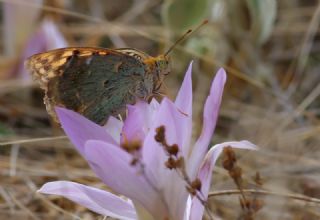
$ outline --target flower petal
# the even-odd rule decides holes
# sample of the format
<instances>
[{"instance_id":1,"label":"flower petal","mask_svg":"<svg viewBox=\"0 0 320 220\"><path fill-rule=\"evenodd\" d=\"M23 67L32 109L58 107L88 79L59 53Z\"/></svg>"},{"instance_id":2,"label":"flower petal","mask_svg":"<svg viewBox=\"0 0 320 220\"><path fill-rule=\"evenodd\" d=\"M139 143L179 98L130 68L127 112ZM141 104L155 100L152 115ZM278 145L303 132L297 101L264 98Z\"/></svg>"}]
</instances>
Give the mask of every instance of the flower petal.
<instances>
[{"instance_id":1,"label":"flower petal","mask_svg":"<svg viewBox=\"0 0 320 220\"><path fill-rule=\"evenodd\" d=\"M181 111L187 116L187 120L183 120L184 124L183 123L181 127L183 130L183 139L182 148L183 146L185 152L189 152L191 146L190 145L192 130L192 102L193 98L192 87L192 62L191 62L186 73L181 87L176 98L175 103L176 107Z\"/></svg>"},{"instance_id":2,"label":"flower petal","mask_svg":"<svg viewBox=\"0 0 320 220\"><path fill-rule=\"evenodd\" d=\"M166 168L165 163L168 159L168 156L162 146L155 141L156 128L163 126L165 127L165 136L166 140L169 145L178 144L180 148L179 155L187 155L183 148L181 148L183 141L186 137L183 136L183 128L181 127L187 119L187 116L180 111L168 98L164 98L161 103L155 120L148 135L146 136L142 150L142 156L148 177L162 193L165 201L169 204L168 208L172 218L175 219L182 219L184 214L188 194L184 186L185 184L184 180L179 176L175 170L170 170Z\"/></svg>"},{"instance_id":3,"label":"flower petal","mask_svg":"<svg viewBox=\"0 0 320 220\"><path fill-rule=\"evenodd\" d=\"M205 103L203 117L203 126L201 134L194 146L190 159L191 162L188 165L187 170L190 178L194 178L203 158L204 158L206 152L215 128L221 101L224 87L226 80L226 75L225 71L221 67L218 71L213 81L211 86L210 93Z\"/></svg>"},{"instance_id":4,"label":"flower petal","mask_svg":"<svg viewBox=\"0 0 320 220\"><path fill-rule=\"evenodd\" d=\"M107 123L103 126L106 130L109 135L119 144L120 144L121 133L123 126L123 122L112 116L109 116Z\"/></svg>"},{"instance_id":5,"label":"flower petal","mask_svg":"<svg viewBox=\"0 0 320 220\"><path fill-rule=\"evenodd\" d=\"M135 105L128 105L127 107L128 111L128 115L125 121L125 123L122 131L123 133L123 138L130 141L143 140L150 127L150 124L152 120L153 112L154 112L147 102L142 101L138 101Z\"/></svg>"},{"instance_id":6,"label":"flower petal","mask_svg":"<svg viewBox=\"0 0 320 220\"><path fill-rule=\"evenodd\" d=\"M175 101L175 105L183 112L186 114L191 116L192 112L192 77L191 79L192 73L192 62L191 62L186 73L181 87L179 91Z\"/></svg>"},{"instance_id":7,"label":"flower petal","mask_svg":"<svg viewBox=\"0 0 320 220\"><path fill-rule=\"evenodd\" d=\"M79 114L70 110L58 107L55 108L55 109L62 127L72 143L82 155L85 158L84 150L84 146L86 141L90 139L99 140L114 144L117 142L106 132L104 128L87 119Z\"/></svg>"},{"instance_id":8,"label":"flower petal","mask_svg":"<svg viewBox=\"0 0 320 220\"><path fill-rule=\"evenodd\" d=\"M208 195L212 178L212 171L219 156L222 152L224 148L229 146L233 148L235 148L255 150L257 149L256 145L253 144L248 141L240 141L238 142L226 142L219 144L213 146L209 151L205 157L198 174L198 177L201 181L201 194L205 197L202 199L207 200ZM190 220L198 220L202 219L204 208L197 198L193 198L190 216Z\"/></svg>"},{"instance_id":9,"label":"flower petal","mask_svg":"<svg viewBox=\"0 0 320 220\"><path fill-rule=\"evenodd\" d=\"M47 183L40 188L37 192L48 194L60 195L73 201L99 214L119 219L133 220L136 219L136 214L135 209L130 201L127 201L113 194L106 191L84 185L78 183L66 181L56 181Z\"/></svg>"},{"instance_id":10,"label":"flower petal","mask_svg":"<svg viewBox=\"0 0 320 220\"><path fill-rule=\"evenodd\" d=\"M154 159L159 160L159 154L167 157L162 147L156 142L154 138L156 129L161 126L165 126L165 132L166 140L169 145L176 144L180 147L180 153L185 154L184 149L181 148L184 139L183 126L184 122L189 118L184 114L176 107L172 101L167 98L164 98L161 103L157 112L155 120L153 120L146 138L143 149L143 158L147 160L147 164L150 162L152 165L154 162L158 163ZM158 168L160 166L156 165L154 167Z\"/></svg>"},{"instance_id":11,"label":"flower petal","mask_svg":"<svg viewBox=\"0 0 320 220\"><path fill-rule=\"evenodd\" d=\"M152 98L151 103L150 101L149 105L153 110L154 111L155 111L159 108L160 104L155 98Z\"/></svg>"},{"instance_id":12,"label":"flower petal","mask_svg":"<svg viewBox=\"0 0 320 220\"><path fill-rule=\"evenodd\" d=\"M166 214L164 205L159 197L158 193L148 181L146 177L138 167L131 164L133 159L132 156L120 148L111 144L100 141L90 140L85 144L85 154L93 170L102 181L114 191L127 197L133 200L133 202L138 202L149 211L152 215L161 217Z\"/></svg>"}]
</instances>

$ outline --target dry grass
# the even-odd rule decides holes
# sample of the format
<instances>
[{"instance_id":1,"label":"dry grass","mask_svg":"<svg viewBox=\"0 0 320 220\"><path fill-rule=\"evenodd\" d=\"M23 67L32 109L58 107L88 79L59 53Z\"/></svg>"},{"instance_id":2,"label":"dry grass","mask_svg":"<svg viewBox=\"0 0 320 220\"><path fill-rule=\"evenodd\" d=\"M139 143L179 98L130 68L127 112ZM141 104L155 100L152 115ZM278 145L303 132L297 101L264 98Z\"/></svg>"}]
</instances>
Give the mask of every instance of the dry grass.
<instances>
[{"instance_id":1,"label":"dry grass","mask_svg":"<svg viewBox=\"0 0 320 220\"><path fill-rule=\"evenodd\" d=\"M174 71L166 80L165 90L169 96L173 97L181 81L181 74L187 65L189 58L195 60L194 79L195 102L194 107L197 125L194 135L198 134L201 127L202 103L208 91L213 72L219 66L225 67L229 76L216 133L212 142L247 139L261 147L258 152L237 152L237 163L242 168L243 192L250 199L257 198L263 202L261 209L254 214L254 219L320 219L320 101L319 28L320 4L316 1L294 1L288 0L279 2L276 22L268 41L262 45L255 45L242 39L238 39L225 29L222 24L210 24L209 28L222 35L225 42L214 42L218 45L224 43L229 45L227 52L220 49L217 57L199 55L181 45L177 51L187 58L181 60L179 54L173 54L172 64ZM46 113L37 86L33 82L26 83L18 78L9 78L7 74L21 54L7 56L3 40L1 45L3 53L0 59L0 149L0 219L104 219L88 210L60 197L39 195L36 191L44 183L51 180L70 180L94 186L103 187L84 161L74 149L57 125L53 125ZM89 8L87 3L69 6L61 5L60 1L48 1L47 7L42 6L43 14L53 16L70 45L95 46L103 39L111 47L133 46L154 55L159 53L164 46L168 45L168 30L162 26L158 15L162 1L132 1L108 1L116 10L106 9L104 17L96 7ZM244 213L239 203L239 191L227 171L223 169L219 159L218 166L215 170L211 196L208 201L210 210L223 219L236 219ZM263 184L259 186L253 179L258 171ZM19 1L11 2L31 7L36 5ZM221 56L225 53L229 55L221 61ZM91 4L99 1L87 1Z\"/></svg>"}]
</instances>

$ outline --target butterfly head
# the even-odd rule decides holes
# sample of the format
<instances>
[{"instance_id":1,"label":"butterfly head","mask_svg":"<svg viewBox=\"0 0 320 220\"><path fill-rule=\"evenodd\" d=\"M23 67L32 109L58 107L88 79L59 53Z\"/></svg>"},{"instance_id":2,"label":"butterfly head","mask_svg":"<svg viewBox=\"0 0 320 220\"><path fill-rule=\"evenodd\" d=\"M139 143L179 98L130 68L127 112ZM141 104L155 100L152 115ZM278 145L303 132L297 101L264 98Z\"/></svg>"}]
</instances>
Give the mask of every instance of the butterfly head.
<instances>
[{"instance_id":1,"label":"butterfly head","mask_svg":"<svg viewBox=\"0 0 320 220\"><path fill-rule=\"evenodd\" d=\"M164 77L170 73L170 69L169 60L167 56L163 55L158 55L160 56L155 57L155 62L156 71L153 73L155 73L153 77L154 84L153 91L155 92L159 90L164 79Z\"/></svg>"},{"instance_id":2,"label":"butterfly head","mask_svg":"<svg viewBox=\"0 0 320 220\"><path fill-rule=\"evenodd\" d=\"M152 85L150 89L151 89L152 93L157 92L160 88L163 81L164 77L170 73L170 69L168 56L160 55L156 57L148 57L150 58L144 60L144 62L149 70L147 72L152 73L148 76L150 76L150 84L148 83L150 85Z\"/></svg>"},{"instance_id":3,"label":"butterfly head","mask_svg":"<svg viewBox=\"0 0 320 220\"><path fill-rule=\"evenodd\" d=\"M163 55L158 55L160 56L156 57L156 64L158 71L160 77L162 77L169 74L170 72L169 58L168 57Z\"/></svg>"}]
</instances>

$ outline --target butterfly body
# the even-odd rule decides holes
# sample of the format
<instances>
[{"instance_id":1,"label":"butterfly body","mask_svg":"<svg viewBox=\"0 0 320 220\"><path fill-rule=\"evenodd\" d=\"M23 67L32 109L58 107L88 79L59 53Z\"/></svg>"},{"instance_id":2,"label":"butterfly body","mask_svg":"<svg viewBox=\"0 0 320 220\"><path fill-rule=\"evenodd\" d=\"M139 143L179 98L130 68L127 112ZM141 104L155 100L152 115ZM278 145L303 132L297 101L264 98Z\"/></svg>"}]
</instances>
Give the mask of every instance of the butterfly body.
<instances>
[{"instance_id":1,"label":"butterfly body","mask_svg":"<svg viewBox=\"0 0 320 220\"><path fill-rule=\"evenodd\" d=\"M54 50L44 53L34 55L27 60L26 65L31 71L35 79L40 82L40 87L45 90L45 96L44 101L46 105L48 112L57 120L53 106L61 106L75 111L83 115L89 119L101 125L105 123L109 115L115 116L124 110L126 105L135 103L137 99L147 99L155 93L159 88L164 76L169 73L169 64L168 59L164 56L152 57L138 50L129 48L115 49L116 50L101 48L73 48L66 48Z\"/></svg>"}]
</instances>

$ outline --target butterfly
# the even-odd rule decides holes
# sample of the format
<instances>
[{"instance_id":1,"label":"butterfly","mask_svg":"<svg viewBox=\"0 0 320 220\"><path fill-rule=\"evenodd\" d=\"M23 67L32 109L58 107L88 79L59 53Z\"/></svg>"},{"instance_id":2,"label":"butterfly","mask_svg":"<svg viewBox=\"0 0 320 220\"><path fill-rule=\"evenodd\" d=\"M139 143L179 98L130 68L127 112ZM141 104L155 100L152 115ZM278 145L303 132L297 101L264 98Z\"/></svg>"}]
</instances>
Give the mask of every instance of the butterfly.
<instances>
[{"instance_id":1,"label":"butterfly","mask_svg":"<svg viewBox=\"0 0 320 220\"><path fill-rule=\"evenodd\" d=\"M147 100L152 96L157 93L165 76L170 73L169 60L168 55L172 49L188 35L193 31L189 29L185 34L180 37L169 49L165 54L154 57L149 55L139 50L131 48L110 49L106 48L82 47L72 47L53 50L44 53L36 54L26 60L26 66L32 74L34 79L39 82L40 86L45 92L44 102L47 110L54 120L58 122L54 107L59 106L78 112L90 120L103 126L110 115L116 116L124 110L127 104L133 104L139 99ZM204 21L196 30L208 22Z\"/></svg>"},{"instance_id":2,"label":"butterfly","mask_svg":"<svg viewBox=\"0 0 320 220\"><path fill-rule=\"evenodd\" d=\"M54 106L61 106L75 111L81 114L87 118L101 125L105 123L109 115L117 115L123 111L127 104L134 104L138 98L146 100L158 91L165 75L169 74L170 70L168 57L162 55L155 57L150 56L143 52L136 49L128 48L115 49L82 47L71 47L53 50L31 56L26 62L26 66L32 73L34 79L40 83L40 86L45 92L44 102L48 112L57 122L58 120L54 110Z\"/></svg>"}]
</instances>

